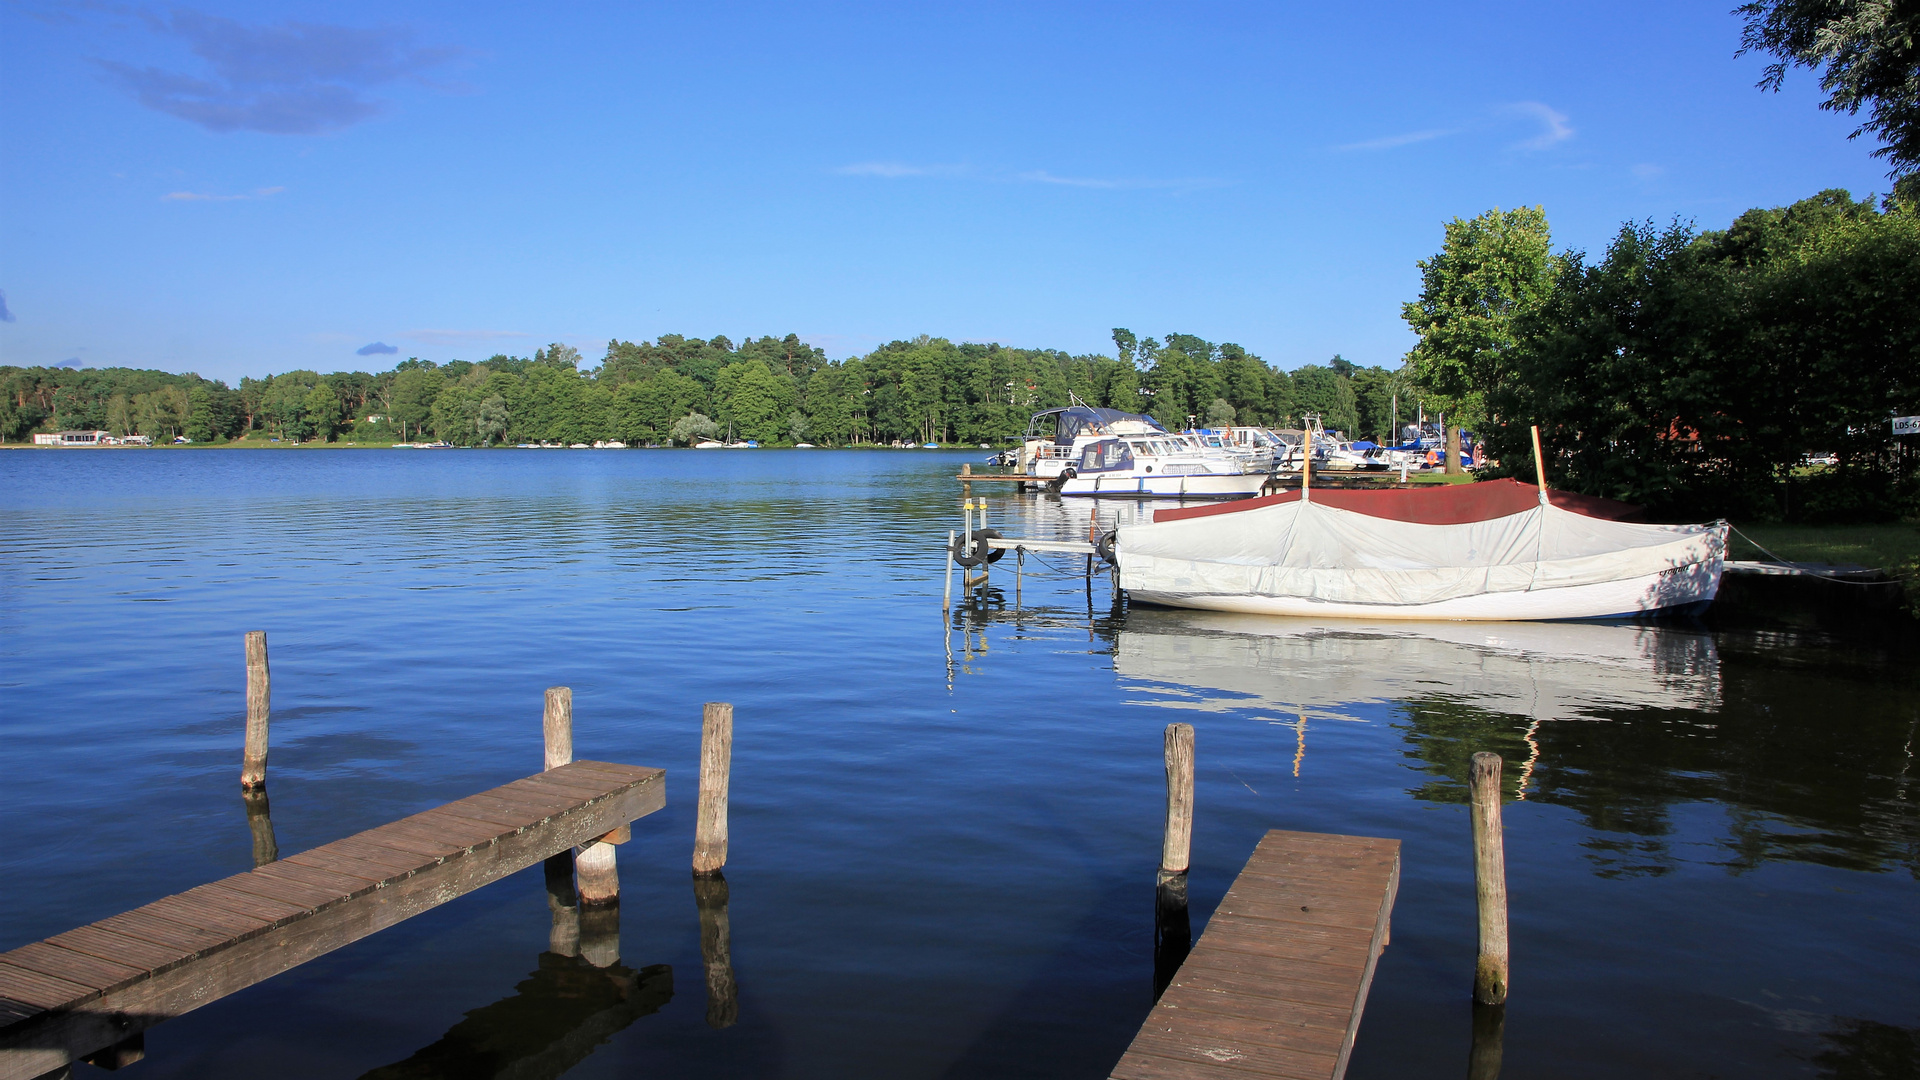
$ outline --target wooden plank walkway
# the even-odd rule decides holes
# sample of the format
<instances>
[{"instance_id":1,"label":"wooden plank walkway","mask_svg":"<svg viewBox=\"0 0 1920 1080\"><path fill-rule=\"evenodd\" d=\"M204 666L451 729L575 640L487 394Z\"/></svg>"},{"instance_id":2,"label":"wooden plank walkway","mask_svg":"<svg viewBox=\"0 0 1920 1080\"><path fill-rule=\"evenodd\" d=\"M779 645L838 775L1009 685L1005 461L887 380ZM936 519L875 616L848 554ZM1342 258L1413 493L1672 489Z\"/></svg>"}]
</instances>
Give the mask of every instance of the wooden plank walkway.
<instances>
[{"instance_id":1,"label":"wooden plank walkway","mask_svg":"<svg viewBox=\"0 0 1920 1080\"><path fill-rule=\"evenodd\" d=\"M156 902L0 955L0 1080L38 1077L118 1043L147 1028L247 987L562 852L613 832L665 805L664 770L590 761L577 761Z\"/></svg>"},{"instance_id":2,"label":"wooden plank walkway","mask_svg":"<svg viewBox=\"0 0 1920 1080\"><path fill-rule=\"evenodd\" d=\"M1264 837L1207 924L1206 929L1111 1075L1116 1080L1188 1080L1245 1076L1325 1080L1344 1076L1378 955L1385 946L1399 878L1399 840L1273 830Z\"/></svg>"}]
</instances>

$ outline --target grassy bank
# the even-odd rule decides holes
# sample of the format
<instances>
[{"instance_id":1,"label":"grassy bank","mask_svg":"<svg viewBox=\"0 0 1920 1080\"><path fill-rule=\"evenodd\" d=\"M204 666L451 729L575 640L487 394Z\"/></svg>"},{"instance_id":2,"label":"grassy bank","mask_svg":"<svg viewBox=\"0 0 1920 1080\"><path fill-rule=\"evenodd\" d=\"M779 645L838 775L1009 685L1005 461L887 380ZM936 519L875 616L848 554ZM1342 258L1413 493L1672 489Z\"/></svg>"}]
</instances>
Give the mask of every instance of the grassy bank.
<instances>
[{"instance_id":1,"label":"grassy bank","mask_svg":"<svg viewBox=\"0 0 1920 1080\"><path fill-rule=\"evenodd\" d=\"M1787 561L1859 565L1884 570L1911 583L1920 577L1920 523L1905 522L1890 524L1846 525L1739 524L1740 533L1732 537L1730 556L1736 559L1767 559L1760 547Z\"/></svg>"}]
</instances>

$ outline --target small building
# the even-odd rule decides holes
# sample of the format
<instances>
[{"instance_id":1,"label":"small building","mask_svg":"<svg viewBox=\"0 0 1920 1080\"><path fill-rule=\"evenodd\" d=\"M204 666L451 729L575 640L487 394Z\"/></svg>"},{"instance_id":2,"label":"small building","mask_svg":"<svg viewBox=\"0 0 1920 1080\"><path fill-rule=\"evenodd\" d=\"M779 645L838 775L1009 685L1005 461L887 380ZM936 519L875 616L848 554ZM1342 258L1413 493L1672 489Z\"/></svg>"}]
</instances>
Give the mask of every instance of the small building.
<instances>
[{"instance_id":1,"label":"small building","mask_svg":"<svg viewBox=\"0 0 1920 1080\"><path fill-rule=\"evenodd\" d=\"M112 433L102 430L93 431L66 431L50 433L36 433L33 437L34 445L77 446L90 446L113 445Z\"/></svg>"}]
</instances>

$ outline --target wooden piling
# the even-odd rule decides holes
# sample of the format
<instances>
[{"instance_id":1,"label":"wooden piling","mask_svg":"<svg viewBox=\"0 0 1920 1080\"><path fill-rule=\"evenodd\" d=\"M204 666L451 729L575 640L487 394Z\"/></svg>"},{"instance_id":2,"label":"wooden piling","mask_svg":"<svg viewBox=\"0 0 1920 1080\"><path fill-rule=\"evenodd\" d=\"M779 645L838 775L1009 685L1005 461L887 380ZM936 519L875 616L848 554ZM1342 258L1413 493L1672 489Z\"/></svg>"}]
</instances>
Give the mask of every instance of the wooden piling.
<instances>
[{"instance_id":1,"label":"wooden piling","mask_svg":"<svg viewBox=\"0 0 1920 1080\"><path fill-rule=\"evenodd\" d=\"M266 635L264 631L252 631L245 634L247 713L243 758L242 789L256 789L264 786L269 744L270 680Z\"/></svg>"},{"instance_id":2,"label":"wooden piling","mask_svg":"<svg viewBox=\"0 0 1920 1080\"><path fill-rule=\"evenodd\" d=\"M1445 457L1444 472L1448 474L1458 474L1464 471L1461 462L1461 428L1456 425L1446 428L1444 453Z\"/></svg>"},{"instance_id":3,"label":"wooden piling","mask_svg":"<svg viewBox=\"0 0 1920 1080\"><path fill-rule=\"evenodd\" d=\"M550 687L545 691L543 725L544 744L545 748L544 769L550 770L569 763L573 760L572 715L571 691L569 687Z\"/></svg>"},{"instance_id":4,"label":"wooden piling","mask_svg":"<svg viewBox=\"0 0 1920 1080\"><path fill-rule=\"evenodd\" d=\"M610 836L581 845L573 854L579 904L584 907L618 904L619 890L616 854ZM550 687L545 692L543 717L544 757L546 770L551 770L573 762L573 722L571 689L567 687Z\"/></svg>"},{"instance_id":5,"label":"wooden piling","mask_svg":"<svg viewBox=\"0 0 1920 1080\"><path fill-rule=\"evenodd\" d=\"M708 703L704 706L695 844L692 867L696 876L718 873L726 863L728 851L728 806L731 750L733 738L733 711L730 703Z\"/></svg>"},{"instance_id":6,"label":"wooden piling","mask_svg":"<svg viewBox=\"0 0 1920 1080\"><path fill-rule=\"evenodd\" d=\"M1194 792L1194 728L1189 724L1175 723L1167 725L1164 735L1164 750L1167 791L1166 814L1162 859L1160 869L1164 873L1183 873L1189 870Z\"/></svg>"},{"instance_id":7,"label":"wooden piling","mask_svg":"<svg viewBox=\"0 0 1920 1080\"><path fill-rule=\"evenodd\" d=\"M1485 1005L1503 1004L1507 997L1509 976L1508 922L1501 814L1501 757L1481 751L1472 756L1470 785L1472 806L1471 815L1479 921L1479 951L1474 984L1474 1000Z\"/></svg>"}]
</instances>

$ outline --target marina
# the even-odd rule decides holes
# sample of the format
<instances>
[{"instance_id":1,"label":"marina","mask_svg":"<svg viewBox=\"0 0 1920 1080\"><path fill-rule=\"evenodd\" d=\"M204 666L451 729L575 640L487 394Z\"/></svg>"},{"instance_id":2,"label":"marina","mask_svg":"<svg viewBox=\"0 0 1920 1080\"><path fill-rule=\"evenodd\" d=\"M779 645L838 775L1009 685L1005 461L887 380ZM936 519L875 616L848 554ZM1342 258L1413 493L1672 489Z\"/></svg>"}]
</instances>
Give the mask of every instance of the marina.
<instances>
[{"instance_id":1,"label":"marina","mask_svg":"<svg viewBox=\"0 0 1920 1080\"><path fill-rule=\"evenodd\" d=\"M1354 1078L1454 1073L1488 1045L1470 998L1479 948L1471 755L1500 754L1513 973L1501 1040L1504 1076L1798 1076L1815 1056L1844 1070L1897 1043L1914 1024L1910 785L1911 657L1902 641L1776 626L1321 622L1131 605L1106 574L1085 575L1091 541L1179 505L973 491L973 524L1001 531L1008 553L942 615L936 583L968 453L448 455L372 451L323 455L22 455L4 483L15 530L4 542L12 620L1 626L13 763L0 818L13 840L0 947L16 949L254 869L264 851L308 852L534 774L544 687L572 686L579 758L666 768L675 793L619 846L621 964L603 968L554 948L555 911L543 868L524 869L147 1030L140 1076L188 1077L401 1075L476 1052L476 1025L494 1026L504 1060L568 1062L569 1074L1109 1076L1173 986L1156 880L1167 816L1163 738L1170 723L1194 729L1186 903L1195 950L1230 924L1227 895L1270 830L1397 840L1400 880L1345 1074ZM734 704L726 877L691 880L707 701ZM249 711L240 629L272 637L271 827L237 784Z\"/></svg>"}]
</instances>

